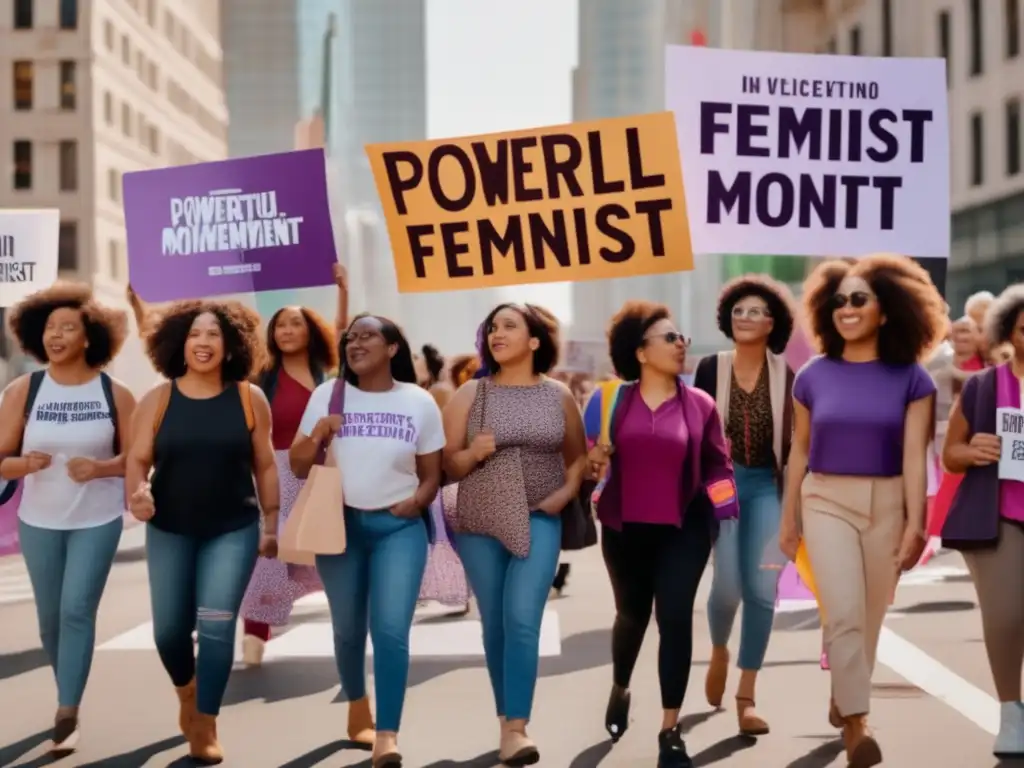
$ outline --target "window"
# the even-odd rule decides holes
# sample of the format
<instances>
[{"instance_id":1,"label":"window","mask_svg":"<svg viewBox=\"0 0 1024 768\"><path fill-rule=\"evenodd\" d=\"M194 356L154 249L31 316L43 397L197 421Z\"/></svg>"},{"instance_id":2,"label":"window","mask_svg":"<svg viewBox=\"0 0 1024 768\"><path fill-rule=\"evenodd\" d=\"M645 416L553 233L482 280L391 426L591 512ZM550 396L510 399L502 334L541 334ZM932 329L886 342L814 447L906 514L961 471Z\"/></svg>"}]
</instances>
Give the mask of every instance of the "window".
<instances>
[{"instance_id":1,"label":"window","mask_svg":"<svg viewBox=\"0 0 1024 768\"><path fill-rule=\"evenodd\" d=\"M951 78L951 66L950 62L952 41L951 38L951 14L947 9L938 14L938 47L939 55L946 60L947 86Z\"/></svg>"},{"instance_id":2,"label":"window","mask_svg":"<svg viewBox=\"0 0 1024 768\"><path fill-rule=\"evenodd\" d=\"M1005 120L1006 144L1006 176L1014 176L1020 173L1022 169L1021 103L1019 99L1011 99L1006 103Z\"/></svg>"},{"instance_id":3,"label":"window","mask_svg":"<svg viewBox=\"0 0 1024 768\"><path fill-rule=\"evenodd\" d=\"M971 186L981 186L984 182L984 151L983 118L981 112L975 112L971 117L970 129L971 151L971 157L970 180Z\"/></svg>"},{"instance_id":4,"label":"window","mask_svg":"<svg viewBox=\"0 0 1024 768\"><path fill-rule=\"evenodd\" d=\"M116 169L108 169L107 175L108 191L108 196L111 201L117 203L121 203L121 182L120 175Z\"/></svg>"},{"instance_id":5,"label":"window","mask_svg":"<svg viewBox=\"0 0 1024 768\"><path fill-rule=\"evenodd\" d=\"M146 17L147 21L150 26L155 26L157 19L157 13L156 0L147 0L146 7Z\"/></svg>"},{"instance_id":6,"label":"window","mask_svg":"<svg viewBox=\"0 0 1024 768\"><path fill-rule=\"evenodd\" d=\"M1006 58L1011 59L1018 57L1021 49L1020 36L1020 28L1021 24L1020 13L1020 5L1019 0L1005 0L1005 13L1004 26L1006 31L1005 46L1005 52Z\"/></svg>"},{"instance_id":7,"label":"window","mask_svg":"<svg viewBox=\"0 0 1024 768\"><path fill-rule=\"evenodd\" d=\"M76 61L60 61L60 105L62 110L72 110L76 109Z\"/></svg>"},{"instance_id":8,"label":"window","mask_svg":"<svg viewBox=\"0 0 1024 768\"><path fill-rule=\"evenodd\" d=\"M123 64L127 66L131 66L131 50L129 37L126 35L122 35L121 40L121 56Z\"/></svg>"},{"instance_id":9,"label":"window","mask_svg":"<svg viewBox=\"0 0 1024 768\"><path fill-rule=\"evenodd\" d=\"M837 39L833 36L828 40L826 48L827 53L832 54L836 54L838 50Z\"/></svg>"},{"instance_id":10,"label":"window","mask_svg":"<svg viewBox=\"0 0 1024 768\"><path fill-rule=\"evenodd\" d=\"M160 150L160 137L158 129L151 124L148 129L148 136L147 145L149 150L154 154L158 154Z\"/></svg>"},{"instance_id":11,"label":"window","mask_svg":"<svg viewBox=\"0 0 1024 768\"><path fill-rule=\"evenodd\" d=\"M893 15L892 0L882 0L881 7L882 16L881 21L882 51L882 56L889 57L893 55Z\"/></svg>"},{"instance_id":12,"label":"window","mask_svg":"<svg viewBox=\"0 0 1024 768\"><path fill-rule=\"evenodd\" d=\"M104 41L106 49L110 52L113 52L115 48L116 40L115 32L113 24L108 20L104 22Z\"/></svg>"},{"instance_id":13,"label":"window","mask_svg":"<svg viewBox=\"0 0 1024 768\"><path fill-rule=\"evenodd\" d=\"M13 159L14 167L12 187L16 190L31 190L33 185L33 149L32 142L27 140L16 140L13 144Z\"/></svg>"},{"instance_id":14,"label":"window","mask_svg":"<svg viewBox=\"0 0 1024 768\"><path fill-rule=\"evenodd\" d=\"M60 223L58 250L58 269L74 271L78 269L78 233L77 222L64 221Z\"/></svg>"},{"instance_id":15,"label":"window","mask_svg":"<svg viewBox=\"0 0 1024 768\"><path fill-rule=\"evenodd\" d=\"M77 142L73 140L64 140L59 143L59 191L76 191L78 187L78 165Z\"/></svg>"},{"instance_id":16,"label":"window","mask_svg":"<svg viewBox=\"0 0 1024 768\"><path fill-rule=\"evenodd\" d=\"M982 4L980 0L969 0L969 75L974 76L982 75L984 67Z\"/></svg>"},{"instance_id":17,"label":"window","mask_svg":"<svg viewBox=\"0 0 1024 768\"><path fill-rule=\"evenodd\" d=\"M861 29L859 25L854 25L849 32L849 54L852 55L857 56L861 55L862 50L861 39Z\"/></svg>"},{"instance_id":18,"label":"window","mask_svg":"<svg viewBox=\"0 0 1024 768\"><path fill-rule=\"evenodd\" d=\"M25 30L32 29L34 24L34 0L14 0L13 17L13 27L17 30Z\"/></svg>"},{"instance_id":19,"label":"window","mask_svg":"<svg viewBox=\"0 0 1024 768\"><path fill-rule=\"evenodd\" d=\"M147 67L147 85L153 90L157 90L158 86L158 78L157 67L155 63L149 60Z\"/></svg>"},{"instance_id":20,"label":"window","mask_svg":"<svg viewBox=\"0 0 1024 768\"><path fill-rule=\"evenodd\" d=\"M125 136L131 136L133 128L132 121L132 113L130 105L126 103L122 103L122 113L121 117L122 125L122 131Z\"/></svg>"},{"instance_id":21,"label":"window","mask_svg":"<svg viewBox=\"0 0 1024 768\"><path fill-rule=\"evenodd\" d=\"M60 28L64 30L75 30L78 26L78 4L77 0L60 0L59 18Z\"/></svg>"},{"instance_id":22,"label":"window","mask_svg":"<svg viewBox=\"0 0 1024 768\"><path fill-rule=\"evenodd\" d=\"M114 110L113 97L110 92L105 92L104 95L103 105L105 122L109 125L113 125L114 121Z\"/></svg>"},{"instance_id":23,"label":"window","mask_svg":"<svg viewBox=\"0 0 1024 768\"><path fill-rule=\"evenodd\" d=\"M112 240L109 242L108 267L110 277L115 280L120 280L121 276L121 245L118 241Z\"/></svg>"},{"instance_id":24,"label":"window","mask_svg":"<svg viewBox=\"0 0 1024 768\"><path fill-rule=\"evenodd\" d=\"M32 110L34 99L34 66L32 61L15 61L13 65L13 95L14 109L19 111Z\"/></svg>"}]
</instances>

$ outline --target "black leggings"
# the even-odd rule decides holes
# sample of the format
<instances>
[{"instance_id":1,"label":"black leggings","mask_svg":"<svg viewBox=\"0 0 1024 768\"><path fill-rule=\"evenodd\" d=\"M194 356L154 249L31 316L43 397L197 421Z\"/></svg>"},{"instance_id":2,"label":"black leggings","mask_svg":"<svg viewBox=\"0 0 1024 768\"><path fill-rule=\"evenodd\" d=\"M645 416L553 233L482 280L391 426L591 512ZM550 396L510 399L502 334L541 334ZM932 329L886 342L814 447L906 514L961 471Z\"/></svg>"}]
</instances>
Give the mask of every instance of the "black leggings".
<instances>
[{"instance_id":1,"label":"black leggings","mask_svg":"<svg viewBox=\"0 0 1024 768\"><path fill-rule=\"evenodd\" d=\"M673 710L681 708L689 680L692 660L693 612L696 593L712 547L710 518L703 510L691 508L681 528L665 525L624 523L621 532L602 526L602 551L615 596L616 614L612 636L613 681L619 688L628 688L650 619L653 605L660 636L658 669L663 709Z\"/></svg>"}]
</instances>

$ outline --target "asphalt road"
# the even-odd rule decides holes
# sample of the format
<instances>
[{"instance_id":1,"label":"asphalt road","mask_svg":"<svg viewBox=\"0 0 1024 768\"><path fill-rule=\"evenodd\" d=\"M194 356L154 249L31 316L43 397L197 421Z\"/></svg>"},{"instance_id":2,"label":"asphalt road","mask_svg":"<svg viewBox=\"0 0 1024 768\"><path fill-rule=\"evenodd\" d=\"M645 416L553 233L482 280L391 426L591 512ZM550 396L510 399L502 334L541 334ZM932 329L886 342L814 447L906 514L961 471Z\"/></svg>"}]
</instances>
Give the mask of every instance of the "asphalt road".
<instances>
[{"instance_id":1,"label":"asphalt road","mask_svg":"<svg viewBox=\"0 0 1024 768\"><path fill-rule=\"evenodd\" d=\"M973 591L957 554L939 556L901 587L882 638L874 687L873 720L888 766L974 768L1024 764L1000 763L990 754L998 719ZM576 554L567 596L550 602L542 636L542 664L531 733L541 749L541 765L556 768L653 768L656 764L656 733L660 718L656 676L656 632L652 626L634 680L632 725L614 748L603 732L603 714L610 682L609 648L612 607L609 585L597 550ZM339 702L326 605L315 595L298 608L292 627L269 645L266 664L258 670L238 669L232 678L219 726L229 765L244 768L310 768L314 766L369 766L367 753L345 748L345 706ZM139 532L130 531L104 598L99 621L99 644L82 713L80 752L59 762L63 766L129 768L191 765L176 729L176 699L151 644L145 562L137 548ZM737 737L733 711L713 712L703 700L703 680L710 651L703 606L708 584L705 578L696 619L694 672L684 709L690 751L697 765L745 768L822 768L845 765L841 744L827 720L828 674L819 669L820 633L815 612L798 603L781 605L758 695L759 709L771 724L772 733L755 741ZM489 768L496 765L497 733L476 618L446 618L427 608L419 618L412 637L413 666L401 742L409 768ZM45 749L54 708L54 686L40 649L30 591L18 582L17 559L0 562L0 767L51 765Z\"/></svg>"}]
</instances>

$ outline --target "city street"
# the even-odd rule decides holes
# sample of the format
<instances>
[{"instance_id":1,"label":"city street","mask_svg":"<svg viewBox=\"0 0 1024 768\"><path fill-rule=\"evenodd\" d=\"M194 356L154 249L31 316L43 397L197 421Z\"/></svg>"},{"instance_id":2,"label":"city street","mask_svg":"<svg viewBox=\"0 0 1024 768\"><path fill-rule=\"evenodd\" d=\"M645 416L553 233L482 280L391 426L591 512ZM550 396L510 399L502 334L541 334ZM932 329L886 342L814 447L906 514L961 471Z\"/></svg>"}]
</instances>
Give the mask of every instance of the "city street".
<instances>
[{"instance_id":1,"label":"city street","mask_svg":"<svg viewBox=\"0 0 1024 768\"><path fill-rule=\"evenodd\" d=\"M940 555L901 587L881 641L872 716L889 767L938 766L985 768L1000 765L990 753L997 716L973 592L958 554ZM541 748L541 766L564 768L655 766L659 703L656 679L656 631L652 628L634 679L632 728L614 748L604 735L602 719L610 681L609 638L612 610L610 590L597 549L576 556L567 596L550 603L543 630L541 676L531 732ZM310 768L314 766L369 766L368 754L345 747L345 707L339 703L326 604L316 595L302 603L289 630L270 643L264 668L235 671L219 725L228 765L246 768ZM138 547L139 529L129 530L101 608L98 649L83 710L81 750L60 765L129 768L190 765L176 727L176 700L152 647L145 564ZM822 768L846 765L838 738L827 722L828 676L819 668L820 636L815 612L800 602L781 606L757 702L773 731L755 742L736 736L734 712L712 713L703 700L703 680L710 651L703 605L708 585L705 578L696 618L694 671L685 708L689 748L698 766ZM496 765L496 730L476 617L445 618L427 607L414 628L412 647L414 658L401 743L409 768L489 768ZM49 766L45 745L54 709L54 686L39 646L30 593L16 584L15 560L0 564L5 593L0 608L0 695L0 766Z\"/></svg>"}]
</instances>

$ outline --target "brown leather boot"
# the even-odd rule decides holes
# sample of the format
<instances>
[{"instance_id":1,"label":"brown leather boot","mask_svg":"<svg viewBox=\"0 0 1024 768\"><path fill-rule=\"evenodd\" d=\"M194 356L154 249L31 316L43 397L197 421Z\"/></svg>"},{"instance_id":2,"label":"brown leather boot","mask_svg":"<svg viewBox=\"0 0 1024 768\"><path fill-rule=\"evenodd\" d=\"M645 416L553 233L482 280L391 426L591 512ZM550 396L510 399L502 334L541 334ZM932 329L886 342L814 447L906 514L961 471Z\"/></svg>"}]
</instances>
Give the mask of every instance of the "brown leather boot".
<instances>
[{"instance_id":1,"label":"brown leather boot","mask_svg":"<svg viewBox=\"0 0 1024 768\"><path fill-rule=\"evenodd\" d=\"M717 708L721 707L726 686L730 656L727 648L713 647L711 657L706 675L705 688L706 698L710 706Z\"/></svg>"},{"instance_id":2,"label":"brown leather boot","mask_svg":"<svg viewBox=\"0 0 1024 768\"><path fill-rule=\"evenodd\" d=\"M736 696L738 724L740 734L746 736L757 736L769 734L770 729L768 723L757 713L754 699Z\"/></svg>"},{"instance_id":3,"label":"brown leather boot","mask_svg":"<svg viewBox=\"0 0 1024 768\"><path fill-rule=\"evenodd\" d=\"M217 738L216 717L196 712L193 718L188 738L190 749L189 754L192 759L204 765L216 765L223 761L224 755Z\"/></svg>"},{"instance_id":4,"label":"brown leather boot","mask_svg":"<svg viewBox=\"0 0 1024 768\"><path fill-rule=\"evenodd\" d=\"M179 727L182 734L188 739L191 728L192 722L196 714L196 683L194 679L184 686L175 688L180 703L179 714Z\"/></svg>"},{"instance_id":5,"label":"brown leather boot","mask_svg":"<svg viewBox=\"0 0 1024 768\"><path fill-rule=\"evenodd\" d=\"M362 745L373 746L376 738L375 725L371 709L369 698L365 696L359 700L350 701L348 709L348 736L351 741Z\"/></svg>"},{"instance_id":6,"label":"brown leather boot","mask_svg":"<svg viewBox=\"0 0 1024 768\"><path fill-rule=\"evenodd\" d=\"M866 714L844 717L843 736L847 754L849 768L871 768L882 763L882 755L879 745L872 735L868 727Z\"/></svg>"}]
</instances>

